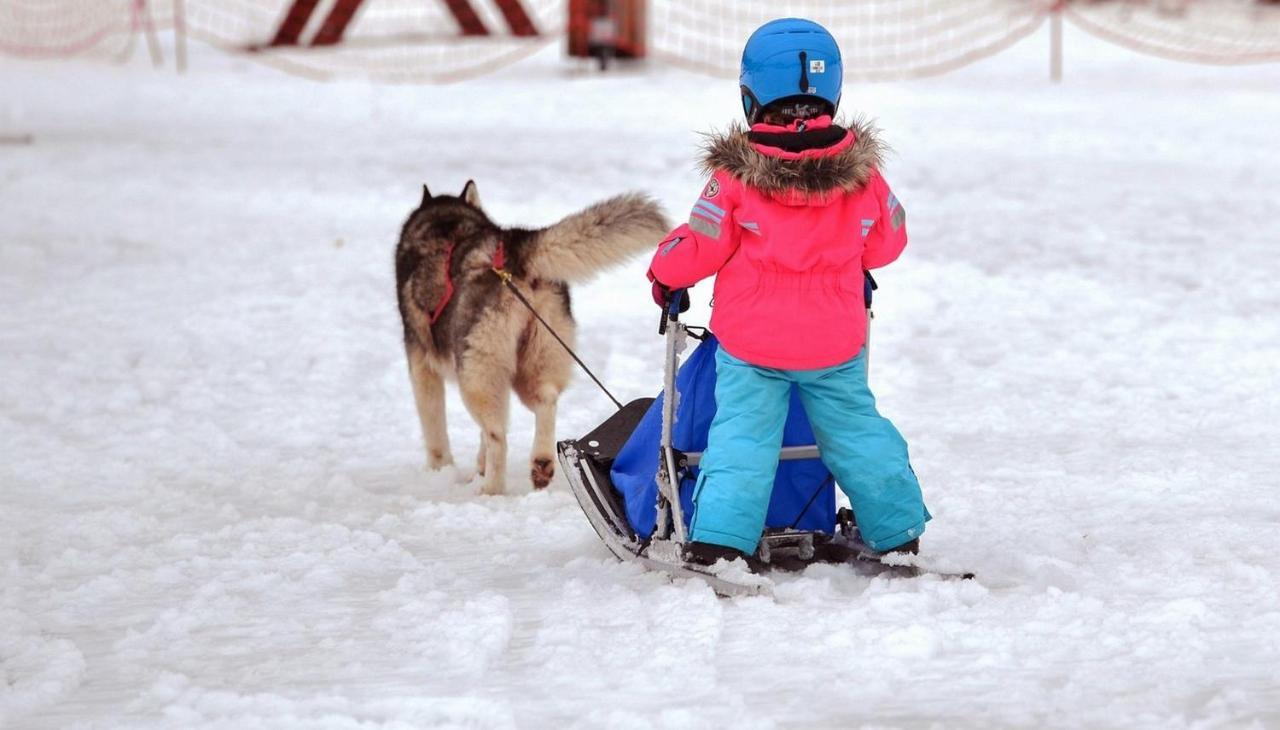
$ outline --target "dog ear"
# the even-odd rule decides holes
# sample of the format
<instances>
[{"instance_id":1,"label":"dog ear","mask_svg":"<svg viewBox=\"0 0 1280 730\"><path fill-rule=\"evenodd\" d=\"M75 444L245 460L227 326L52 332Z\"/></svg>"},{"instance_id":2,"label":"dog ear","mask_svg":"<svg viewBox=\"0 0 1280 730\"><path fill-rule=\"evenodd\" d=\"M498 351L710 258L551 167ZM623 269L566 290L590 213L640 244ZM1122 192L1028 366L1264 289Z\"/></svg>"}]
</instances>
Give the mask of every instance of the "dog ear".
<instances>
[{"instance_id":1,"label":"dog ear","mask_svg":"<svg viewBox=\"0 0 1280 730\"><path fill-rule=\"evenodd\" d=\"M468 180L464 188L460 197L468 204L479 209L481 205L476 184L473 180Z\"/></svg>"},{"instance_id":2,"label":"dog ear","mask_svg":"<svg viewBox=\"0 0 1280 730\"><path fill-rule=\"evenodd\" d=\"M426 184L423 184L423 188L422 204L424 204L432 198L432 196Z\"/></svg>"}]
</instances>

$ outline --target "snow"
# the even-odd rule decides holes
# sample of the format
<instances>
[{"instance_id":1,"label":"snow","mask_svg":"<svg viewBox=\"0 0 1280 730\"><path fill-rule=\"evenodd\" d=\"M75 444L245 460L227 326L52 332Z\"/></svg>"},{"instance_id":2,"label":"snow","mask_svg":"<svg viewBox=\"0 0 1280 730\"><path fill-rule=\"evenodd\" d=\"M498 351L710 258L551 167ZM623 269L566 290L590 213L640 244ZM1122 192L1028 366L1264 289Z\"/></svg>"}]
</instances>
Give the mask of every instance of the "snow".
<instances>
[{"instance_id":1,"label":"snow","mask_svg":"<svg viewBox=\"0 0 1280 730\"><path fill-rule=\"evenodd\" d=\"M1280 227L1280 66L1208 68L1141 58L1069 32L1066 83L1049 85L1043 37L939 80L849 87L844 105L876 114L896 152L885 173L910 212L912 246L881 278L871 376L883 409L906 434L935 519L923 541L924 558L979 573L977 581L870 579L827 565L778 581L775 598L718 599L702 584L668 581L611 559L559 478L547 493L531 493L524 475L533 418L515 407L508 496L481 498L470 467L477 431L451 393L452 436L463 469L426 473L400 344L390 259L398 229L426 181L437 191L458 190L472 176L497 221L540 225L612 193L646 189L678 216L697 193L696 132L735 117L734 83L653 68L598 77L547 52L481 80L442 88L310 83L204 49L186 78L144 67L0 61L0 137L34 137L34 143L0 145L0 720L3 728L829 727L1280 727L1280 453L1280 295L1274 246ZM575 290L583 356L624 401L658 390L662 346L640 261ZM562 401L560 435L583 434L609 414L609 403L581 376Z\"/></svg>"}]
</instances>

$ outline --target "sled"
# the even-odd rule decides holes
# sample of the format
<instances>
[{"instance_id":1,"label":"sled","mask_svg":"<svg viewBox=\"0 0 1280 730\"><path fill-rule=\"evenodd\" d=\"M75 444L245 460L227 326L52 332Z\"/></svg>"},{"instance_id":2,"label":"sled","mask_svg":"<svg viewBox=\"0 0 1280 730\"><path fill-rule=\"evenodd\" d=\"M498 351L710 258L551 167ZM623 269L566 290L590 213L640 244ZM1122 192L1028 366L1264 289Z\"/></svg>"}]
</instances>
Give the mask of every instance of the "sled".
<instances>
[{"instance_id":1,"label":"sled","mask_svg":"<svg viewBox=\"0 0 1280 730\"><path fill-rule=\"evenodd\" d=\"M696 476L714 408L714 352L719 343L704 329L684 325L674 304L664 315L659 331L666 336L663 391L657 398L643 398L628 403L584 437L558 442L558 458L574 495L601 540L616 557L677 578L693 578L706 582L721 596L770 594L773 583L766 575L774 570L797 571L817 562L848 564L864 574L918 575L923 571L910 565L890 565L860 540L851 510L836 507L834 478L824 465L794 388L765 529L753 558L757 572L748 571L741 561L709 568L683 560ZM681 356L693 337L702 341L682 367Z\"/></svg>"}]
</instances>

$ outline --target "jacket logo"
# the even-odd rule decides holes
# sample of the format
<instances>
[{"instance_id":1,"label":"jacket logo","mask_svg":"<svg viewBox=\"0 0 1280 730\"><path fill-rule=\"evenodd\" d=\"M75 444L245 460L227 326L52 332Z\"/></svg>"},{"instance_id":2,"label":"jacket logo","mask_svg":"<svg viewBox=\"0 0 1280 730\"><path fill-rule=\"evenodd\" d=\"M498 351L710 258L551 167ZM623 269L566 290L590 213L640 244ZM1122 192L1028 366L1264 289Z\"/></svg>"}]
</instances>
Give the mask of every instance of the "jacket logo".
<instances>
[{"instance_id":1,"label":"jacket logo","mask_svg":"<svg viewBox=\"0 0 1280 730\"><path fill-rule=\"evenodd\" d=\"M714 198L720 193L720 186L718 180L712 178L705 188L702 198Z\"/></svg>"}]
</instances>

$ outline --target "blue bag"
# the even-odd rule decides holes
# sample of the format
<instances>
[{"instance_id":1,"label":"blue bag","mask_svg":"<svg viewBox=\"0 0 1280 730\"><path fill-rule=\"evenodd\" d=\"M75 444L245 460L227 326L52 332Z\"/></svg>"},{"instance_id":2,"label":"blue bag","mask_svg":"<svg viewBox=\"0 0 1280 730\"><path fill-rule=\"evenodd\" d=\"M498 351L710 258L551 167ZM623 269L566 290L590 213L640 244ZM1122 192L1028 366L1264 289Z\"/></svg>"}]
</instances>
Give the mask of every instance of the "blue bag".
<instances>
[{"instance_id":1,"label":"blue bag","mask_svg":"<svg viewBox=\"0 0 1280 730\"><path fill-rule=\"evenodd\" d=\"M659 395L616 457L611 470L612 482L624 500L627 519L635 533L643 539L653 534L656 524L657 477L659 461L663 397ZM833 533L836 522L835 486L830 472L818 458L782 462L779 466L766 519L766 528L786 528ZM680 394L672 443L681 452L702 452L706 448L708 431L716 410L714 393L716 377L715 354L719 344L714 337L708 337L688 358L677 373L676 387ZM796 390L793 385L789 412L784 429L783 446L813 445L814 437ZM680 485L680 495L687 527L693 512L692 493L698 470L688 469Z\"/></svg>"}]
</instances>

